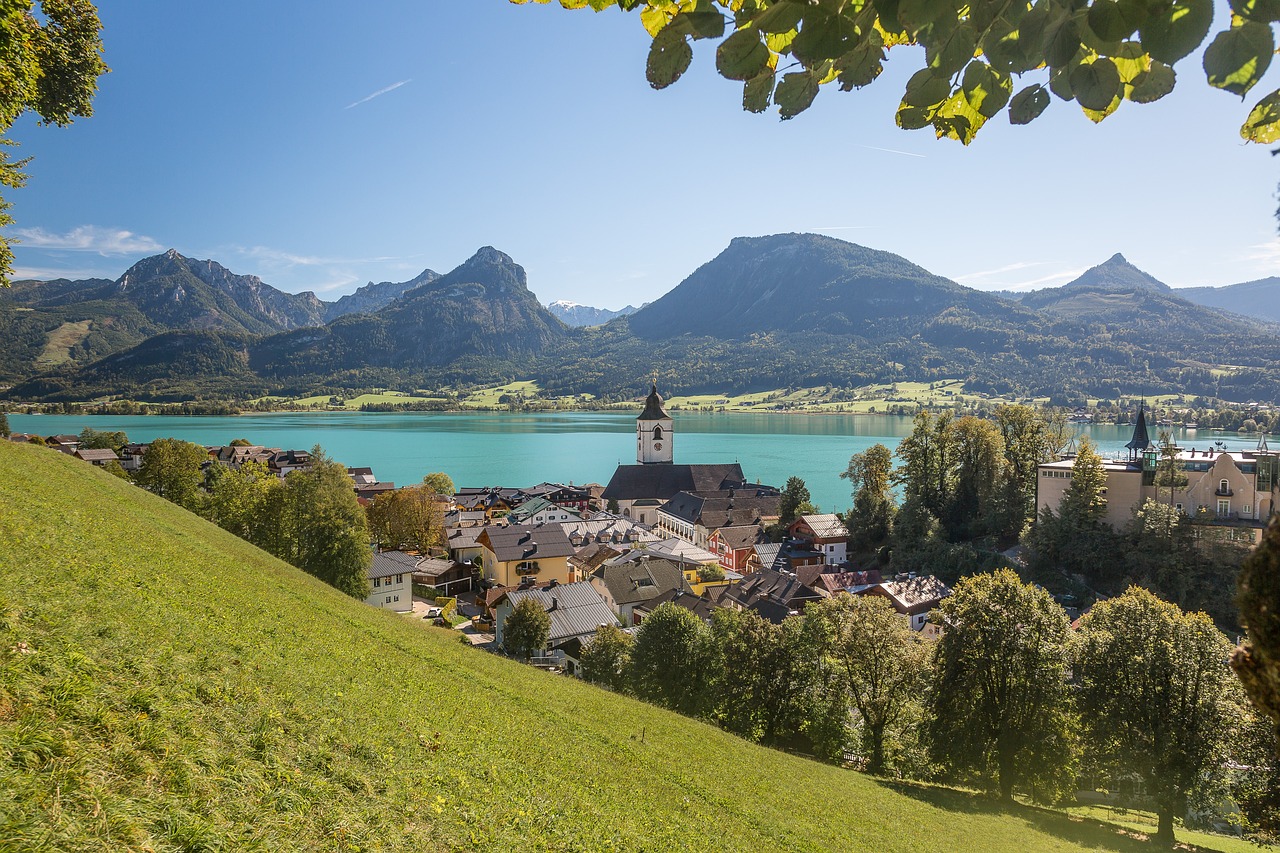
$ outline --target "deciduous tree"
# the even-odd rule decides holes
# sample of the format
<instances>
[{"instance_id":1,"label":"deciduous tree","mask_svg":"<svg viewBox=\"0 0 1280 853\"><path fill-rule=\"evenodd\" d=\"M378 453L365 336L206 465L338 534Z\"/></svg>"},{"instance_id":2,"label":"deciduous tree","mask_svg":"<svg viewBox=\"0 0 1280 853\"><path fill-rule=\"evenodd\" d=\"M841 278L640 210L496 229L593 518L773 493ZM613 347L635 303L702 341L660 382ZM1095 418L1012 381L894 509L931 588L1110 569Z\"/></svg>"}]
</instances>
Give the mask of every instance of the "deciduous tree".
<instances>
[{"instance_id":1,"label":"deciduous tree","mask_svg":"<svg viewBox=\"0 0 1280 853\"><path fill-rule=\"evenodd\" d=\"M33 0L3 0L0 4L0 185L15 188L25 185L24 160L12 160L5 148L15 144L3 136L23 112L34 111L42 124L68 125L76 117L89 117L98 77L108 70L102 59L101 25L94 5L86 0L40 0L38 15ZM0 283L7 285L13 262L11 239L0 233ZM14 222L7 211L12 205L0 198L0 228Z\"/></svg>"},{"instance_id":2,"label":"deciduous tree","mask_svg":"<svg viewBox=\"0 0 1280 853\"><path fill-rule=\"evenodd\" d=\"M814 512L815 508L811 502L811 495L803 479L792 475L787 481L782 491L779 507L780 518L778 524L784 528L788 526L800 515Z\"/></svg>"},{"instance_id":3,"label":"deciduous tree","mask_svg":"<svg viewBox=\"0 0 1280 853\"><path fill-rule=\"evenodd\" d=\"M1262 541L1243 563L1238 584L1238 599L1242 618L1247 630L1247 639L1232 654L1231 663L1254 706L1269 717L1280 737L1280 518L1273 517L1264 534Z\"/></svg>"},{"instance_id":4,"label":"deciduous tree","mask_svg":"<svg viewBox=\"0 0 1280 853\"><path fill-rule=\"evenodd\" d=\"M539 601L532 597L524 597L516 604L503 623L503 646L508 655L528 660L532 657L533 652L544 648L548 640L551 624L551 618Z\"/></svg>"},{"instance_id":5,"label":"deciduous tree","mask_svg":"<svg viewBox=\"0 0 1280 853\"><path fill-rule=\"evenodd\" d=\"M906 619L895 612L887 599L879 596L857 596L842 595L809 605L804 617L816 623L822 642L821 652L839 675L848 702L860 718L863 746L868 759L867 770L875 775L886 770L886 735L903 720L909 709L923 693L929 651L917 633L911 630Z\"/></svg>"},{"instance_id":6,"label":"deciduous tree","mask_svg":"<svg viewBox=\"0 0 1280 853\"><path fill-rule=\"evenodd\" d=\"M7 415L4 411L0 410L0 437L7 439L11 434Z\"/></svg>"},{"instance_id":7,"label":"deciduous tree","mask_svg":"<svg viewBox=\"0 0 1280 853\"><path fill-rule=\"evenodd\" d=\"M823 84L837 84L842 91L865 87L879 78L890 50L908 45L923 45L923 66L909 78L895 119L902 129L932 128L937 135L969 143L988 120L1006 111L1012 124L1027 124L1044 112L1053 98L1077 102L1089 121L1100 122L1127 101L1143 104L1160 99L1175 87L1174 65L1195 51L1208 35L1214 16L1213 0L1047 0L1013 3L906 2L884 3L802 2L783 0L559 0L567 8L639 10L639 20L652 38L645 76L659 90L677 81L691 64L693 40L717 40L716 68L723 77L743 83L743 109L761 113L774 103L785 120L809 108ZM1268 69L1276 43L1271 24L1280 19L1280 6L1255 0L1233 0L1228 27L1216 35L1204 53L1203 65L1208 84L1243 98ZM1280 90L1257 101L1240 131L1247 141L1272 142L1280 138Z\"/></svg>"},{"instance_id":8,"label":"deciduous tree","mask_svg":"<svg viewBox=\"0 0 1280 853\"><path fill-rule=\"evenodd\" d=\"M805 637L803 620L789 617L783 624L773 624L754 612L720 609L715 612L711 629L711 638L714 645L713 713L723 728L747 738L776 744L788 738L800 727L804 699L808 691L813 656L804 644Z\"/></svg>"},{"instance_id":9,"label":"deciduous tree","mask_svg":"<svg viewBox=\"0 0 1280 853\"><path fill-rule=\"evenodd\" d=\"M98 431L90 427L85 427L79 435L79 444L82 449L108 449L118 453L129 442L126 433L122 431Z\"/></svg>"},{"instance_id":10,"label":"deciduous tree","mask_svg":"<svg viewBox=\"0 0 1280 853\"><path fill-rule=\"evenodd\" d=\"M585 680L601 684L614 691L621 692L627 688L627 675L634 638L629 634L624 632L616 625L601 625L597 629L592 640L584 646L581 659L582 675Z\"/></svg>"},{"instance_id":11,"label":"deciduous tree","mask_svg":"<svg viewBox=\"0 0 1280 853\"><path fill-rule=\"evenodd\" d=\"M424 476L422 484L431 489L438 495L451 496L455 494L456 490L454 483L449 475L443 472L431 472Z\"/></svg>"},{"instance_id":12,"label":"deciduous tree","mask_svg":"<svg viewBox=\"0 0 1280 853\"><path fill-rule=\"evenodd\" d=\"M373 541L380 547L385 549L417 551L424 554L442 545L445 540L443 521L445 507L438 499L438 494L432 487L423 485L385 492L377 496L367 507L368 522Z\"/></svg>"},{"instance_id":13,"label":"deciduous tree","mask_svg":"<svg viewBox=\"0 0 1280 853\"><path fill-rule=\"evenodd\" d=\"M630 680L635 693L641 698L690 716L698 716L706 710L710 696L711 666L714 659L714 648L707 625L689 610L667 603L659 606L643 620L636 634L636 641L631 654Z\"/></svg>"},{"instance_id":14,"label":"deciduous tree","mask_svg":"<svg viewBox=\"0 0 1280 853\"><path fill-rule=\"evenodd\" d=\"M888 541L897 509L891 489L892 453L884 444L877 444L851 457L847 469L839 476L849 481L852 491L852 506L846 518L850 534L849 550L856 552L877 547Z\"/></svg>"},{"instance_id":15,"label":"deciduous tree","mask_svg":"<svg viewBox=\"0 0 1280 853\"><path fill-rule=\"evenodd\" d=\"M1204 613L1186 613L1143 589L1134 586L1120 596L1097 604L1081 620L1078 647L1073 667L1089 760L1112 774L1138 774L1159 815L1157 839L1173 842L1173 817L1184 814L1191 799L1220 779L1232 725L1238 719L1239 707L1233 692L1238 689L1226 662L1231 645Z\"/></svg>"},{"instance_id":16,"label":"deciduous tree","mask_svg":"<svg viewBox=\"0 0 1280 853\"><path fill-rule=\"evenodd\" d=\"M143 456L142 464L136 475L138 485L172 502L192 511L199 511L203 502L202 482L204 478L203 467L210 459L204 447L182 440L170 438L160 438L150 443Z\"/></svg>"},{"instance_id":17,"label":"deciduous tree","mask_svg":"<svg viewBox=\"0 0 1280 853\"><path fill-rule=\"evenodd\" d=\"M937 611L944 630L936 650L929 706L931 751L935 759L959 774L971 774L979 781L995 786L1004 800L1011 800L1014 789L1028 789L1041 798L1055 798L1074 782L1076 746L1075 721L1066 684L1069 627L1066 614L1044 590L1022 583L1014 572L1006 569L962 579Z\"/></svg>"}]
</instances>

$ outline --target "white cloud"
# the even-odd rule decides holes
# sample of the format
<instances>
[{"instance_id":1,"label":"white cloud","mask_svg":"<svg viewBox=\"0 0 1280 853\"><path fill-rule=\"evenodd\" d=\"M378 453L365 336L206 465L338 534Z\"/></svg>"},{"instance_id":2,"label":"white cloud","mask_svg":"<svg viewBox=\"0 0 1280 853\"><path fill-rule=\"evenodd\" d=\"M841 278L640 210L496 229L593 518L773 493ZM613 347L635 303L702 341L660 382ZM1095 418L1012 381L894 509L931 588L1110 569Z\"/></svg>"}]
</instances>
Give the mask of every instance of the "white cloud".
<instances>
[{"instance_id":1,"label":"white cloud","mask_svg":"<svg viewBox=\"0 0 1280 853\"><path fill-rule=\"evenodd\" d=\"M1258 262L1259 267L1268 267L1274 275L1275 266L1280 265L1280 237L1264 243L1253 245L1249 247L1250 252L1247 256L1247 260Z\"/></svg>"},{"instance_id":2,"label":"white cloud","mask_svg":"<svg viewBox=\"0 0 1280 853\"><path fill-rule=\"evenodd\" d=\"M346 106L344 109L351 109L392 91L410 82L412 79L406 79L393 84L376 91Z\"/></svg>"},{"instance_id":3,"label":"white cloud","mask_svg":"<svg viewBox=\"0 0 1280 853\"><path fill-rule=\"evenodd\" d=\"M84 268L79 269L54 268L23 266L15 266L10 277L12 281L29 280L47 281L57 279L82 280L94 278L113 280L119 275L119 271L108 271Z\"/></svg>"},{"instance_id":4,"label":"white cloud","mask_svg":"<svg viewBox=\"0 0 1280 853\"><path fill-rule=\"evenodd\" d=\"M97 252L103 255L120 255L159 252L163 247L152 238L122 229L114 229L91 225L83 225L63 234L54 233L41 228L14 229L11 233L20 241L23 248Z\"/></svg>"}]
</instances>

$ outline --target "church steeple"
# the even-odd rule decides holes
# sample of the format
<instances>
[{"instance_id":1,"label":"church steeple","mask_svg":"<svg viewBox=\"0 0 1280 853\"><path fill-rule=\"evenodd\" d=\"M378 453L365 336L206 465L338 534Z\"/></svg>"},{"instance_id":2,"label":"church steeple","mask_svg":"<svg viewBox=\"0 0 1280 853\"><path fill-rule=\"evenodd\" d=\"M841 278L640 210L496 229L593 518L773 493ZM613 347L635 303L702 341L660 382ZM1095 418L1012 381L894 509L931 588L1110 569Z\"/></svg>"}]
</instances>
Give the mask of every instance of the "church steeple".
<instances>
[{"instance_id":1,"label":"church steeple","mask_svg":"<svg viewBox=\"0 0 1280 853\"><path fill-rule=\"evenodd\" d=\"M646 400L644 409L637 419L637 463L642 464L673 463L673 423L670 414L666 411L663 400L657 389L655 380L652 385L650 394Z\"/></svg>"},{"instance_id":2,"label":"church steeple","mask_svg":"<svg viewBox=\"0 0 1280 853\"><path fill-rule=\"evenodd\" d=\"M1145 400L1140 407L1132 438L1125 446L1129 449L1131 462L1137 460L1143 452L1152 446L1148 433L1145 416Z\"/></svg>"}]
</instances>

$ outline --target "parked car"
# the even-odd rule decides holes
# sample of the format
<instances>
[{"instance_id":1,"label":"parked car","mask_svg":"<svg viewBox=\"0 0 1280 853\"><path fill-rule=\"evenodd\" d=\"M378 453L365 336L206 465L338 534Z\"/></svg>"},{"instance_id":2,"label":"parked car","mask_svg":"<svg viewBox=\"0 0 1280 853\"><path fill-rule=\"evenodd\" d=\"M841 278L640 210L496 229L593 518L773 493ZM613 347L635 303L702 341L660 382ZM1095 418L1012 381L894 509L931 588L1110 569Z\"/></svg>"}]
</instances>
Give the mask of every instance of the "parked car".
<instances>
[{"instance_id":1,"label":"parked car","mask_svg":"<svg viewBox=\"0 0 1280 853\"><path fill-rule=\"evenodd\" d=\"M440 607L432 606L425 610L423 618L428 619L440 618L443 614L443 609Z\"/></svg>"}]
</instances>

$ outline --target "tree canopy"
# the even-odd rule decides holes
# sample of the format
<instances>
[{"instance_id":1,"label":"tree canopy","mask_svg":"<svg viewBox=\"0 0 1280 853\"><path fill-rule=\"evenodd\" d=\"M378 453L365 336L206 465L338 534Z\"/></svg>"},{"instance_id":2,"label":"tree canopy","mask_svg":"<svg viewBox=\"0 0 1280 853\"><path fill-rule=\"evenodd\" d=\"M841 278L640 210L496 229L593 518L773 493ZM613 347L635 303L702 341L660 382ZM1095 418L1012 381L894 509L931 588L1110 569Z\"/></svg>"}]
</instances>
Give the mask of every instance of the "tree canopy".
<instances>
[{"instance_id":1,"label":"tree canopy","mask_svg":"<svg viewBox=\"0 0 1280 853\"><path fill-rule=\"evenodd\" d=\"M16 144L3 137L18 117L28 111L34 111L42 124L68 125L76 118L92 115L91 100L97 89L97 78L109 70L102 59L101 25L94 5L86 0L40 0L38 17L33 0L0 0L0 184L14 189L24 185L27 177L23 170L27 160L12 160L5 148ZM12 268L11 240L0 234L0 283L6 284ZM13 219L7 212L12 205L0 197L0 226L12 225Z\"/></svg>"},{"instance_id":2,"label":"tree canopy","mask_svg":"<svg viewBox=\"0 0 1280 853\"><path fill-rule=\"evenodd\" d=\"M987 121L1004 112L1012 124L1028 124L1046 110L1054 98L1076 102L1090 121L1100 122L1128 101L1142 105L1161 99L1176 87L1175 65L1196 50L1208 37L1214 18L1213 0L1041 0L1012 3L985 0L963 3L938 0L567 0L559 0L563 8L635 11L652 39L645 76L659 90L676 82L691 65L693 40L716 41L716 68L723 77L743 83L743 109L759 114L774 104L784 120L807 110L823 85L836 84L843 92L870 85L882 74L890 49L914 45L923 46L923 65L908 80L895 119L902 129L932 128L936 134L968 144ZM1203 70L1209 85L1244 98L1267 71L1276 48L1273 23L1280 20L1280 4L1269 0L1232 0L1228 27L1215 35L1204 54ZM1248 141L1267 143L1280 139L1280 89L1256 102L1239 132ZM550 0L511 0L518 4Z\"/></svg>"}]
</instances>

